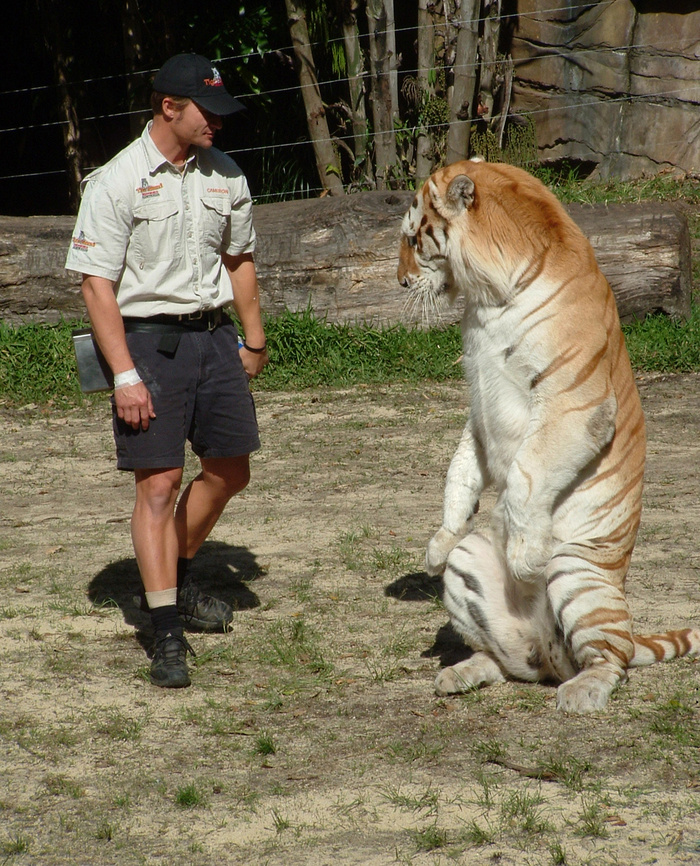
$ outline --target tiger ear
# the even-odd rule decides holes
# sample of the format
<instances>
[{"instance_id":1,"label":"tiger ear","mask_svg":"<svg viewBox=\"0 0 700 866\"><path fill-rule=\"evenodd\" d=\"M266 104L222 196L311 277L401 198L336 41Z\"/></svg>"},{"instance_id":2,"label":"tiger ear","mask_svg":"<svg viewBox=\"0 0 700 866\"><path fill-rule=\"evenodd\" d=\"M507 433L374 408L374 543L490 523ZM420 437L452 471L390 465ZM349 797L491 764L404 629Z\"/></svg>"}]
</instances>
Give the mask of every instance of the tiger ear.
<instances>
[{"instance_id":1,"label":"tiger ear","mask_svg":"<svg viewBox=\"0 0 700 866\"><path fill-rule=\"evenodd\" d=\"M473 204L475 185L471 178L466 175L457 175L450 183L443 198L432 178L429 182L429 190L433 205L437 211L444 219L449 220L456 218Z\"/></svg>"}]
</instances>

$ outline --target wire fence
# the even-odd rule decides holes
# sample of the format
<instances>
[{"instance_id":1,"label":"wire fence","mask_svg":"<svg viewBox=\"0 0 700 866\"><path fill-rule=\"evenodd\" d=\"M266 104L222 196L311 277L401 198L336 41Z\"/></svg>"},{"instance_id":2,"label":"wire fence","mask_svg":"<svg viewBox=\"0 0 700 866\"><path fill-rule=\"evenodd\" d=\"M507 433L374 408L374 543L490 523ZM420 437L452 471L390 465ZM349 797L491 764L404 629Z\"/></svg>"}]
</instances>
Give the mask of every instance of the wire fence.
<instances>
[{"instance_id":1,"label":"wire fence","mask_svg":"<svg viewBox=\"0 0 700 866\"><path fill-rule=\"evenodd\" d=\"M672 86L662 84L658 78L658 88L650 87L651 79L646 79L646 92L626 93L598 90L570 88L560 91L556 103L550 96L547 107L528 110L526 115L536 122L539 115L563 114L584 109L602 109L610 106L644 102L656 105L681 103L700 106L700 84L699 80L675 81ZM650 49L647 43L636 43L631 45L588 48L579 46L535 51L532 56L514 59L515 70L543 62L569 63L585 70L587 61L608 56L612 66L622 67L624 57L631 53ZM306 138L229 149L225 151L233 157L256 155L266 156L302 147L311 147L311 141ZM257 93L236 93L237 98L251 106L258 102L279 100L301 92L301 85L271 88ZM150 108L133 111L109 111L77 118L79 127L138 117L150 117ZM63 128L68 121L48 120L0 128L0 136L14 134L26 136L36 132ZM146 69L135 72L93 77L72 84L88 88L106 83L153 76L157 69ZM0 174L0 182L54 177L65 174L65 166L41 170ZM8 96L34 98L40 93L50 94L58 88L54 83L39 86L2 91L0 97ZM654 52L675 57L680 50L676 40L657 38L654 42ZM416 134L420 131L435 133L446 130L450 123L434 123L430 125L402 126L401 133ZM341 88L350 81L349 77L338 76L309 86L324 90ZM501 15L501 21L507 21L509 17L542 17L561 10L555 7L515 16ZM221 57L215 64L224 69L226 64L247 61L252 54ZM483 61L476 64L449 67L453 74L487 66ZM312 45L312 49L327 48L330 44L343 42L343 37ZM401 68L401 77L417 76L419 70ZM352 142L352 135L331 136L332 141ZM666 142L670 148L688 141L685 137ZM293 53L293 46L286 46L269 53ZM696 60L697 44L687 59ZM614 0L605 0L599 7L611 6ZM379 133L368 132L369 143ZM485 17L467 23L476 24L483 22ZM308 188L309 194L321 190ZM416 33L417 27L405 28ZM97 166L87 166L86 172Z\"/></svg>"}]
</instances>

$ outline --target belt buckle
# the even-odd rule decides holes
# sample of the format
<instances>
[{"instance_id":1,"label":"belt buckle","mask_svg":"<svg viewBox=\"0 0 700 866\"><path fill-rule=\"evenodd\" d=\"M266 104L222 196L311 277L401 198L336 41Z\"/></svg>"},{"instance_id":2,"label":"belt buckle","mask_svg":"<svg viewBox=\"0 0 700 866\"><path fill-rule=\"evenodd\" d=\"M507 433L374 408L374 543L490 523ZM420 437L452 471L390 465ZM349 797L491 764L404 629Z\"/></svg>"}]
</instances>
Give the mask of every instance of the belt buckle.
<instances>
[{"instance_id":1,"label":"belt buckle","mask_svg":"<svg viewBox=\"0 0 700 866\"><path fill-rule=\"evenodd\" d=\"M218 327L221 322L222 318L222 314L220 309L217 308L208 312L207 330L212 331Z\"/></svg>"},{"instance_id":2,"label":"belt buckle","mask_svg":"<svg viewBox=\"0 0 700 866\"><path fill-rule=\"evenodd\" d=\"M185 314L181 317L187 321L197 321L202 319L206 314L204 310L200 309L194 312Z\"/></svg>"}]
</instances>

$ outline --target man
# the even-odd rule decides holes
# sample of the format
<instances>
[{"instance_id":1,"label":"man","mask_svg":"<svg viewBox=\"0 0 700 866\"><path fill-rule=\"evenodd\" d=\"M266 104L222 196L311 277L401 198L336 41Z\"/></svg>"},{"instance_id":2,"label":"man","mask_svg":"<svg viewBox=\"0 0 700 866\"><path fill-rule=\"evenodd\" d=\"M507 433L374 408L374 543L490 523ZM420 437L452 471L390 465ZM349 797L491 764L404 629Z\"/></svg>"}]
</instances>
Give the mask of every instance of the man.
<instances>
[{"instance_id":1,"label":"man","mask_svg":"<svg viewBox=\"0 0 700 866\"><path fill-rule=\"evenodd\" d=\"M114 375L113 422L118 468L135 472L135 500L130 531L155 634L150 679L156 686L177 688L190 685L186 654L192 651L182 625L204 630L225 630L233 617L231 606L203 594L187 575L189 563L214 526L230 498L249 482L249 454L260 446L249 378L258 375L268 361L253 255L255 243L251 199L246 180L235 162L211 145L224 117L243 108L226 90L218 71L200 55L182 54L168 60L154 78L151 105L154 116L142 136L83 181L83 196L66 268L83 274L82 289L94 336ZM177 500L183 474L185 438L200 459L201 471ZM240 350L236 327L222 309L232 302L246 338Z\"/></svg>"}]
</instances>

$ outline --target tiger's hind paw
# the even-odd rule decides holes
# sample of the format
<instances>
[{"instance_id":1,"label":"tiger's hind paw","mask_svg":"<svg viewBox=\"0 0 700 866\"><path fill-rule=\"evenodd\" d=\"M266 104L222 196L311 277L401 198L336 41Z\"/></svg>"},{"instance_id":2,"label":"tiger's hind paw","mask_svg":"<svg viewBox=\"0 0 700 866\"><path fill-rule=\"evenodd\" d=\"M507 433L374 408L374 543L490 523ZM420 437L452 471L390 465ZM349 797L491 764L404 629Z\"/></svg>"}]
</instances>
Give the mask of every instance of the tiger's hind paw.
<instances>
[{"instance_id":1,"label":"tiger's hind paw","mask_svg":"<svg viewBox=\"0 0 700 866\"><path fill-rule=\"evenodd\" d=\"M435 693L439 696L464 693L482 686L506 681L498 665L488 654L480 652L475 654L470 658L440 671L435 681Z\"/></svg>"},{"instance_id":2,"label":"tiger's hind paw","mask_svg":"<svg viewBox=\"0 0 700 866\"><path fill-rule=\"evenodd\" d=\"M616 676L611 676L609 672L599 670L585 669L576 676L560 685L557 690L557 709L563 712L571 714L584 714L602 711L606 706L611 694L622 677Z\"/></svg>"}]
</instances>

